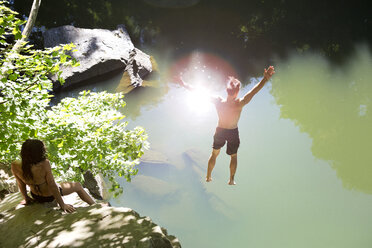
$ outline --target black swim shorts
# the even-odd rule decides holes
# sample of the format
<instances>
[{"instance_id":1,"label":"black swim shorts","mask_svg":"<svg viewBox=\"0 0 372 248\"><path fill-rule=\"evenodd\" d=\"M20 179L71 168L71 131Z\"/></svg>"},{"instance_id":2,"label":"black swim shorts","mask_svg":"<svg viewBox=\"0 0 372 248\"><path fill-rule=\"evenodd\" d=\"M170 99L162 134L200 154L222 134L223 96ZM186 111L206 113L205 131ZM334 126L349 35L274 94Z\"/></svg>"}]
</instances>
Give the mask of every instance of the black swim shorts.
<instances>
[{"instance_id":1,"label":"black swim shorts","mask_svg":"<svg viewBox=\"0 0 372 248\"><path fill-rule=\"evenodd\" d=\"M225 144L226 140L227 142L227 147L226 152L229 156L230 155L237 153L240 143L238 128L232 129L226 129L218 127L217 126L214 136L213 149L218 149L222 148Z\"/></svg>"}]
</instances>

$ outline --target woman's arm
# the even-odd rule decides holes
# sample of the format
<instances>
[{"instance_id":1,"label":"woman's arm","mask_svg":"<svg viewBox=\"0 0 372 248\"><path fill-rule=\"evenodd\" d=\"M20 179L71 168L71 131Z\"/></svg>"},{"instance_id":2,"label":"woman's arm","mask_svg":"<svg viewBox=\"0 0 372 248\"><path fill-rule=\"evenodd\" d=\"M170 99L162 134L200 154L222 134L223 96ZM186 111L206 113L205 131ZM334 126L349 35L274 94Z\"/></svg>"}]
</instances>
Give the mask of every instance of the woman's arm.
<instances>
[{"instance_id":1,"label":"woman's arm","mask_svg":"<svg viewBox=\"0 0 372 248\"><path fill-rule=\"evenodd\" d=\"M61 208L62 209L65 211L70 213L75 211L75 209L72 205L66 204L64 202L61 195L57 185L55 182L51 169L50 163L49 160L46 160L46 161L43 165L45 169L46 173L46 181L51 190L52 194Z\"/></svg>"},{"instance_id":2,"label":"woman's arm","mask_svg":"<svg viewBox=\"0 0 372 248\"><path fill-rule=\"evenodd\" d=\"M18 186L22 195L24 199L24 202L21 202L21 204L25 204L25 205L29 204L33 202L33 199L28 196L26 188L26 185L18 175L19 171L17 167L16 168L17 164L18 163L14 162L11 165L11 170L16 179Z\"/></svg>"}]
</instances>

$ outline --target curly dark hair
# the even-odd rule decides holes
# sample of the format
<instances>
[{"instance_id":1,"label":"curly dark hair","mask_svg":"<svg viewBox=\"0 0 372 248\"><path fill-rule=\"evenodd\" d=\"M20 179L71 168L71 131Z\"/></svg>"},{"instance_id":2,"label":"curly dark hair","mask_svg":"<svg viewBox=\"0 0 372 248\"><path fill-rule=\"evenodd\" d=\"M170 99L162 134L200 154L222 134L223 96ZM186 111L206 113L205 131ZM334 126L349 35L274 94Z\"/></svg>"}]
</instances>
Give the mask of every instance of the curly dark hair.
<instances>
[{"instance_id":1,"label":"curly dark hair","mask_svg":"<svg viewBox=\"0 0 372 248\"><path fill-rule=\"evenodd\" d=\"M31 166L45 160L47 158L46 155L46 149L44 144L42 141L35 139L28 139L23 143L21 151L22 165L22 169L24 178L33 180L33 176L31 170Z\"/></svg>"}]
</instances>

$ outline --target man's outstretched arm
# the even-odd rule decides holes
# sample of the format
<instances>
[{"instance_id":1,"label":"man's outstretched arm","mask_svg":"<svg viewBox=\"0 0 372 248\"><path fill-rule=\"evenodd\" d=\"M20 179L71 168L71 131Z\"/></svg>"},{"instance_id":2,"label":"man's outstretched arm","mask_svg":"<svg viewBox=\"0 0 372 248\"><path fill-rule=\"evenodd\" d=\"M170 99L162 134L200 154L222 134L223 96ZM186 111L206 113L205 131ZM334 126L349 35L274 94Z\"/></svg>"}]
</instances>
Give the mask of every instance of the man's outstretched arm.
<instances>
[{"instance_id":1,"label":"man's outstretched arm","mask_svg":"<svg viewBox=\"0 0 372 248\"><path fill-rule=\"evenodd\" d=\"M196 88L191 85L185 82L182 77L180 77L178 82L180 86L181 86L186 89L191 90L196 90L194 89Z\"/></svg>"},{"instance_id":2,"label":"man's outstretched arm","mask_svg":"<svg viewBox=\"0 0 372 248\"><path fill-rule=\"evenodd\" d=\"M208 92L203 92L204 95L205 93L205 97L214 103L221 102L222 98L219 96L213 95ZM178 82L180 86L184 87L186 89L192 91L197 90L199 89L183 81L182 77L180 77Z\"/></svg>"},{"instance_id":3,"label":"man's outstretched arm","mask_svg":"<svg viewBox=\"0 0 372 248\"><path fill-rule=\"evenodd\" d=\"M264 69L264 76L262 80L252 88L252 90L247 93L242 99L242 103L245 105L248 104L255 94L257 94L263 87L266 83L268 81L269 81L272 76L275 72L274 68L273 66L269 66L268 69Z\"/></svg>"}]
</instances>

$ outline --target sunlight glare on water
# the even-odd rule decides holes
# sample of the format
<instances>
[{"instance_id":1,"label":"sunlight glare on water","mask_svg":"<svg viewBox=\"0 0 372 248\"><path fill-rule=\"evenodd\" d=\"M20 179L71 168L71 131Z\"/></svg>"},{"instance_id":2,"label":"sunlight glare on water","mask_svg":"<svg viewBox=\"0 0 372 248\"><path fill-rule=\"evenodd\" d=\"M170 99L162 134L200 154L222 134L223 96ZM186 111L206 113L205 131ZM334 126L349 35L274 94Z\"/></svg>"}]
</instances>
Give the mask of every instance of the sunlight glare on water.
<instances>
[{"instance_id":1,"label":"sunlight glare on water","mask_svg":"<svg viewBox=\"0 0 372 248\"><path fill-rule=\"evenodd\" d=\"M210 113L213 106L210 101L210 96L215 95L217 91L221 91L226 83L228 76L236 76L236 72L228 62L216 55L195 51L189 55L181 58L174 62L170 69L170 78L182 78L186 83L191 85L194 89L187 93L186 100L188 106L191 111L198 115Z\"/></svg>"},{"instance_id":2,"label":"sunlight glare on water","mask_svg":"<svg viewBox=\"0 0 372 248\"><path fill-rule=\"evenodd\" d=\"M198 87L202 86L211 90L221 90L225 85L228 76L232 76L236 77L237 73L230 63L219 56L214 54L207 53L199 51L196 51L191 53L176 60L169 68L169 72L170 78L177 78L182 77L185 82Z\"/></svg>"},{"instance_id":3,"label":"sunlight glare on water","mask_svg":"<svg viewBox=\"0 0 372 248\"><path fill-rule=\"evenodd\" d=\"M188 106L191 110L192 111L197 114L204 114L210 111L213 106L208 97L211 93L208 89L201 87L199 87L194 90L190 92L188 92L186 101Z\"/></svg>"}]
</instances>

